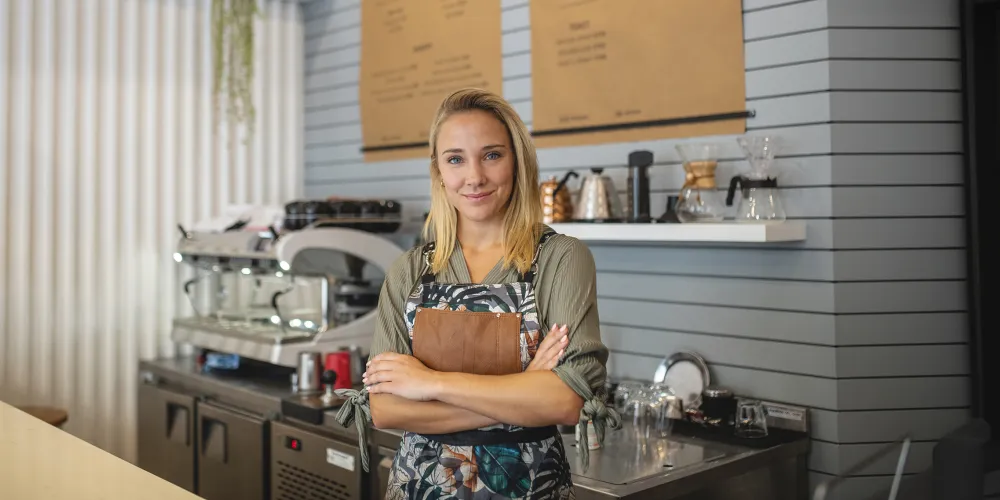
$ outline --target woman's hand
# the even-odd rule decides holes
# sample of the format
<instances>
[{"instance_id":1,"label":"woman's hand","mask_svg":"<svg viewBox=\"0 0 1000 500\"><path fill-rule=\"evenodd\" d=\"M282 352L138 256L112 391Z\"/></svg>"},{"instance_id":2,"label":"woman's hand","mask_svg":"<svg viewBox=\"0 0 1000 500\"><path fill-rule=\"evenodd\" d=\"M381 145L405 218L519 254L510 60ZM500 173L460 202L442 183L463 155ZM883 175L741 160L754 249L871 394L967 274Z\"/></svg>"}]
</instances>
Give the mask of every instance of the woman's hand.
<instances>
[{"instance_id":1,"label":"woman's hand","mask_svg":"<svg viewBox=\"0 0 1000 500\"><path fill-rule=\"evenodd\" d=\"M366 371L363 375L363 384L368 387L369 394L392 394L415 401L426 401L433 400L436 393L438 380L436 372L428 368L415 357L398 353L386 352L376 356L369 361Z\"/></svg>"},{"instance_id":2,"label":"woman's hand","mask_svg":"<svg viewBox=\"0 0 1000 500\"><path fill-rule=\"evenodd\" d=\"M526 371L546 371L551 370L557 366L568 344L568 327L565 325L553 325L539 346L533 359L529 364Z\"/></svg>"}]
</instances>

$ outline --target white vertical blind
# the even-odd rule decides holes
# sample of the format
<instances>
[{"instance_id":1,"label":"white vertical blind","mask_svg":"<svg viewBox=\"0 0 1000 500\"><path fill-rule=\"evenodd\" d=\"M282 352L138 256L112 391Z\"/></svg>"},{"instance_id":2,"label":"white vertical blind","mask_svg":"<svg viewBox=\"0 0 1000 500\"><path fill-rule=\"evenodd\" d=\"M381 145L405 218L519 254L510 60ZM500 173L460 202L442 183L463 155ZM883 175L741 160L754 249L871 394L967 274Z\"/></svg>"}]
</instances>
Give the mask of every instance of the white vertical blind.
<instances>
[{"instance_id":1,"label":"white vertical blind","mask_svg":"<svg viewBox=\"0 0 1000 500\"><path fill-rule=\"evenodd\" d=\"M260 0L263 16L257 21L255 98L257 115L254 138L247 143L242 126L222 125L216 129L212 96L211 0L0 0L0 355L0 399L13 404L44 404L67 408L70 418L66 430L126 459L135 459L137 360L175 354L169 336L171 318L187 312L187 303L176 299L176 284L182 273L171 260L179 223L187 224L219 214L230 203L280 204L296 197L301 189L301 64L302 26L298 4Z\"/></svg>"}]
</instances>

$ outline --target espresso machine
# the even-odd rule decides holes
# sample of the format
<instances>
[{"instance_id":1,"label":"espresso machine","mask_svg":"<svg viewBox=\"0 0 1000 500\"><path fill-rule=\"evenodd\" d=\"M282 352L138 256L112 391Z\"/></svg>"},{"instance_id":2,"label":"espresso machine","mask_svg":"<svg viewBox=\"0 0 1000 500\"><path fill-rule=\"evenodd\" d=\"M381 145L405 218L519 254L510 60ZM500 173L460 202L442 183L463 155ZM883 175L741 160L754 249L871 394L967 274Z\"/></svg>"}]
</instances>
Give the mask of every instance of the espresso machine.
<instances>
[{"instance_id":1,"label":"espresso machine","mask_svg":"<svg viewBox=\"0 0 1000 500\"><path fill-rule=\"evenodd\" d=\"M384 200L368 202L320 200L290 203L282 215L279 210L258 210L274 217L225 221L226 226L188 230L181 226L174 259L184 270L183 291L191 311L174 319L171 338L174 342L190 344L203 350L226 353L286 367L296 367L301 352L369 351L375 327L378 296L385 275L392 262L405 251L387 236L400 227L398 203ZM362 219L348 210L337 210L338 205L354 205L367 203L378 205ZM312 210L306 221L296 208L304 204L324 206L322 210Z\"/></svg>"}]
</instances>

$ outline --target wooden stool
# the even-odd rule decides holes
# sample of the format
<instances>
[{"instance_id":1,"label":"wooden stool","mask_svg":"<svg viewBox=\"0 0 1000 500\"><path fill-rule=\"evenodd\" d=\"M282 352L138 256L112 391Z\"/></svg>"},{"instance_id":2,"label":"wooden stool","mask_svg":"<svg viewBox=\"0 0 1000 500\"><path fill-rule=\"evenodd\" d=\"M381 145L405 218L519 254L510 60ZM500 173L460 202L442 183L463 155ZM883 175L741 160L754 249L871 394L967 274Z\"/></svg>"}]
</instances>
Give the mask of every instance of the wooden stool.
<instances>
[{"instance_id":1,"label":"wooden stool","mask_svg":"<svg viewBox=\"0 0 1000 500\"><path fill-rule=\"evenodd\" d=\"M43 421L49 424L59 428L68 420L68 412L59 408L39 406L19 406L18 409Z\"/></svg>"}]
</instances>

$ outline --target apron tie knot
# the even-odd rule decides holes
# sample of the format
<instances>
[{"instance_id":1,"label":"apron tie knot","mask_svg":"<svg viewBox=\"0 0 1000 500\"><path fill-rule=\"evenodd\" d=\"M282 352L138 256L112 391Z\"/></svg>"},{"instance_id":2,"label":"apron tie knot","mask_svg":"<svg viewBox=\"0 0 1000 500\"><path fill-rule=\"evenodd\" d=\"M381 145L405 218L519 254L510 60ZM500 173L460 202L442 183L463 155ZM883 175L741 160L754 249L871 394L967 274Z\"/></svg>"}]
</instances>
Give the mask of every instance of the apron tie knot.
<instances>
[{"instance_id":1,"label":"apron tie knot","mask_svg":"<svg viewBox=\"0 0 1000 500\"><path fill-rule=\"evenodd\" d=\"M369 472L369 459L366 426L372 422L370 408L368 390L364 389L360 391L352 389L340 389L333 392L346 400L338 411L336 417L337 422L347 429L353 422L357 428L362 465L365 472Z\"/></svg>"}]
</instances>

